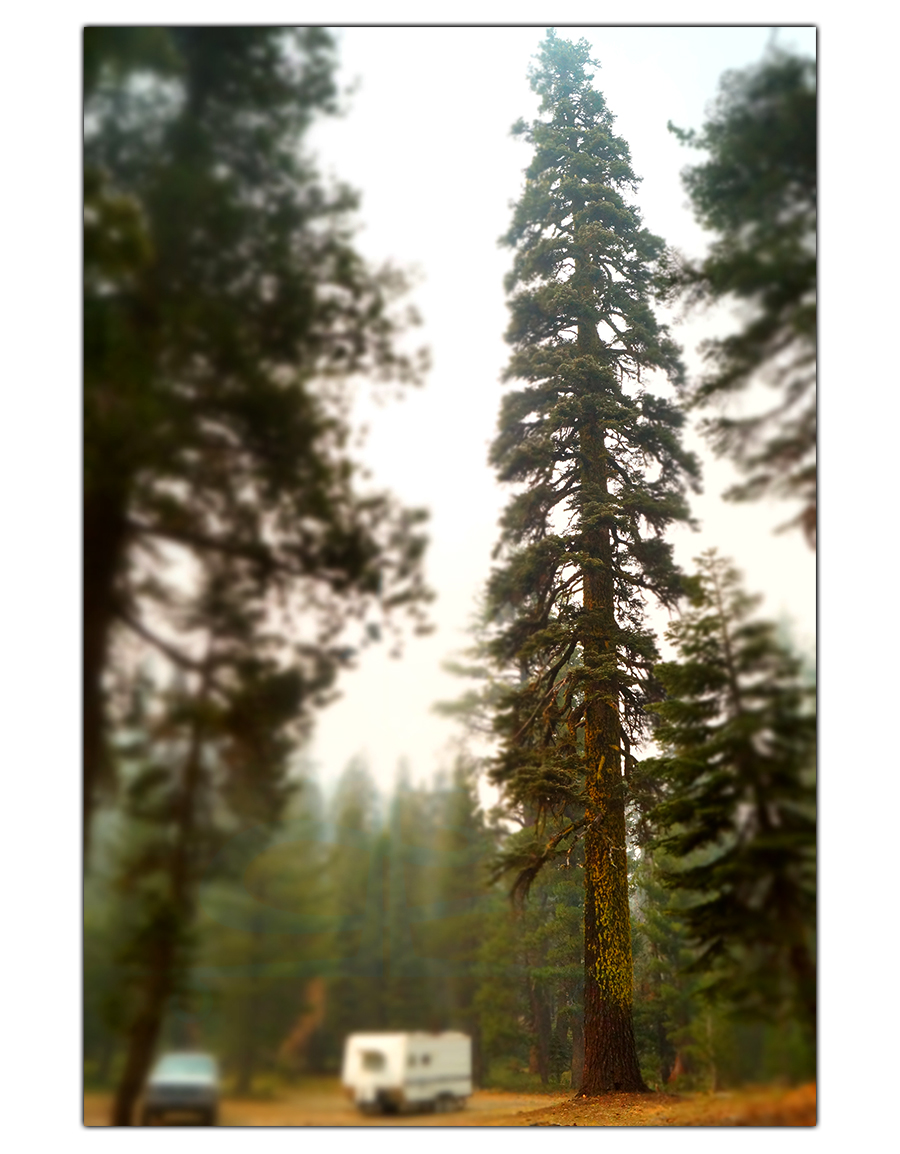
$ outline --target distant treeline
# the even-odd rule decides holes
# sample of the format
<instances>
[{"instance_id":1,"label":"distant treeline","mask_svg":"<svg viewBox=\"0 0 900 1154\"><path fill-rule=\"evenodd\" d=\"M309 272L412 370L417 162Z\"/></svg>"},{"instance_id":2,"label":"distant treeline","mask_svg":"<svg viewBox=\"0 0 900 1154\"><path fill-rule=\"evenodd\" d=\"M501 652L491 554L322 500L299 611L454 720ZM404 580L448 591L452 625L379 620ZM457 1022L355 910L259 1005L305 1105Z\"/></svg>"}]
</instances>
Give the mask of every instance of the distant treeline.
<instances>
[{"instance_id":1,"label":"distant treeline","mask_svg":"<svg viewBox=\"0 0 900 1154\"><path fill-rule=\"evenodd\" d=\"M476 1079L482 1086L578 1086L583 1049L582 874L580 855L541 873L525 903L512 904L506 883L490 882L490 868L503 842L523 836L480 806L474 774L462 764L424 789L401 779L390 798L380 798L363 761L348 765L328 805L313 778L303 780L280 827L249 827L230 836L208 863L191 932L193 957L167 1010L160 1048L199 1047L218 1054L233 1093L261 1093L309 1074L336 1074L346 1033L357 1030L461 1029L473 1037ZM724 1005L708 1005L697 997L698 979L681 972L691 957L671 901L646 855L632 860L636 1033L643 1074L650 1085L724 1086L745 1080L808 1076L815 1060L798 1027L735 1022ZM84 1033L87 1083L97 1088L114 1084L121 1072L132 997L142 975L132 898L111 883L117 854L141 832L111 811L98 822L98 865L86 894Z\"/></svg>"}]
</instances>

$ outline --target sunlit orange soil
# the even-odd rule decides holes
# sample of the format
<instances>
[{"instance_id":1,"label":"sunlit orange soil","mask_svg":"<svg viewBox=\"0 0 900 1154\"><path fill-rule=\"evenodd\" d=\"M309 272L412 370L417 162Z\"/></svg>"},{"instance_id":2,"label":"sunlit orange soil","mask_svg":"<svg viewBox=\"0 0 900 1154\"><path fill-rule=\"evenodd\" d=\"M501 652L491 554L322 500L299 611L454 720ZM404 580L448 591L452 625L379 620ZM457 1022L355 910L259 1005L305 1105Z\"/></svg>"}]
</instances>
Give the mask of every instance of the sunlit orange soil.
<instances>
[{"instance_id":1,"label":"sunlit orange soil","mask_svg":"<svg viewBox=\"0 0 900 1154\"><path fill-rule=\"evenodd\" d=\"M586 1100L568 1095L520 1094L480 1090L471 1096L464 1110L447 1114L424 1113L397 1117L362 1117L337 1090L327 1085L319 1089L293 1093L275 1101L225 1099L221 1105L220 1126L309 1126L332 1127L365 1126L628 1126L723 1127L816 1126L816 1084L790 1089L766 1087L714 1094L612 1094ZM86 1095L84 1099L84 1123L88 1126L107 1126L111 1102L107 1095Z\"/></svg>"},{"instance_id":2,"label":"sunlit orange soil","mask_svg":"<svg viewBox=\"0 0 900 1154\"><path fill-rule=\"evenodd\" d=\"M813 1083L796 1089L757 1088L724 1093L672 1095L662 1094L613 1094L591 1099L569 1099L565 1103L529 1112L524 1119L504 1123L510 1125L617 1126L816 1126L816 1087Z\"/></svg>"}]
</instances>

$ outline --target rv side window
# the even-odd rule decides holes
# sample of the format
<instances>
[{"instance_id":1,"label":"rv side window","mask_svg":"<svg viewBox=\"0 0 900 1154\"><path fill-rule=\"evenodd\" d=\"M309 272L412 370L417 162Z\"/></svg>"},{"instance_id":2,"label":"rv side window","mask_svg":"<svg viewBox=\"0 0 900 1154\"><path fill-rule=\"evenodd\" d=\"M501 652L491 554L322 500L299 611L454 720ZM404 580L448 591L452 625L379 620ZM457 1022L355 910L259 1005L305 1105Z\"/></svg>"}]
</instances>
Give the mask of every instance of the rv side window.
<instances>
[{"instance_id":1,"label":"rv side window","mask_svg":"<svg viewBox=\"0 0 900 1154\"><path fill-rule=\"evenodd\" d=\"M427 1054L423 1054L421 1058L422 1065L426 1065L430 1064L431 1057Z\"/></svg>"},{"instance_id":2,"label":"rv side window","mask_svg":"<svg viewBox=\"0 0 900 1154\"><path fill-rule=\"evenodd\" d=\"M379 1072L384 1070L386 1064L383 1052L372 1050L362 1051L362 1066L364 1070L375 1072Z\"/></svg>"}]
</instances>

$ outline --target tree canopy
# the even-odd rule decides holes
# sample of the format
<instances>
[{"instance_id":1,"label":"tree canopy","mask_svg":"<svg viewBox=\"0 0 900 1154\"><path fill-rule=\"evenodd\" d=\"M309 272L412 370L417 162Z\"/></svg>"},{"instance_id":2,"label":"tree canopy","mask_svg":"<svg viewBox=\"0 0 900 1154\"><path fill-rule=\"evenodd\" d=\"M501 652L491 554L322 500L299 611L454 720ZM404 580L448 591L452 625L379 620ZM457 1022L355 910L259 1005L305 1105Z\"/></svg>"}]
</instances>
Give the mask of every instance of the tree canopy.
<instances>
[{"instance_id":1,"label":"tree canopy","mask_svg":"<svg viewBox=\"0 0 900 1154\"><path fill-rule=\"evenodd\" d=\"M128 681L136 656L148 650L185 670L198 670L211 624L200 597L217 597L216 619L231 637L216 648L211 693L226 693L245 658L294 671L300 723L329 687L356 642L340 635L354 617L375 631L384 615L403 606L422 616L420 513L401 508L389 496L364 491L347 446L349 382L354 378L418 381L422 363L399 348L405 322L393 305L403 284L399 273L369 269L353 247L348 221L357 199L348 189L326 187L302 149L303 135L313 118L336 110L332 36L321 28L178 28L163 29L85 29L84 544L84 770L85 838L100 788L114 776L104 735L116 707L117 679Z\"/></svg>"},{"instance_id":2,"label":"tree canopy","mask_svg":"<svg viewBox=\"0 0 900 1154\"><path fill-rule=\"evenodd\" d=\"M714 237L705 259L671 263L666 282L669 291L691 303L727 301L745 306L740 326L730 335L705 342L706 373L685 393L691 404L703 410L718 408L718 413L707 417L702 425L716 453L728 456L747 477L725 495L738 502L772 495L800 502L800 511L789 523L799 525L813 545L816 527L816 332L817 110L815 61L772 48L758 66L725 74L708 118L699 132L668 126L683 143L706 154L706 160L685 169L682 177L697 219ZM778 391L775 405L761 410L754 402L738 416L728 412L727 402L758 382Z\"/></svg>"}]
</instances>

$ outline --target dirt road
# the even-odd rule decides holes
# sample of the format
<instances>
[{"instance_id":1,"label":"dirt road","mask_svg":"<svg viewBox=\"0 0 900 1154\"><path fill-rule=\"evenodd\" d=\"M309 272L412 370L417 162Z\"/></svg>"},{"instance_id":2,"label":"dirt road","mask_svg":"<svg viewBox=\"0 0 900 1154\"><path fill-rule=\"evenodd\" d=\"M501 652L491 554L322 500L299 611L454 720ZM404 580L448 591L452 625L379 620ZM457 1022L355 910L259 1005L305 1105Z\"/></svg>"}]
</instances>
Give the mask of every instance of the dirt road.
<instances>
[{"instance_id":1,"label":"dirt road","mask_svg":"<svg viewBox=\"0 0 900 1154\"><path fill-rule=\"evenodd\" d=\"M361 1116L334 1086L326 1085L286 1095L277 1101L225 1099L221 1107L220 1126L318 1127L405 1126L626 1126L691 1126L816 1126L816 1090L814 1084L793 1089L761 1088L718 1094L669 1095L665 1094L614 1094L592 1099L574 1099L570 1092L559 1094L520 1094L478 1090L468 1101L465 1109L454 1113L377 1117ZM86 1095L84 1099L84 1125L107 1126L111 1102L107 1095Z\"/></svg>"},{"instance_id":2,"label":"dirt road","mask_svg":"<svg viewBox=\"0 0 900 1154\"><path fill-rule=\"evenodd\" d=\"M569 1101L571 1095L567 1093L556 1095L520 1095L488 1091L476 1092L468 1101L464 1109L450 1113L420 1113L403 1116L362 1116L337 1089L321 1089L298 1092L272 1102L254 1100L224 1099L221 1106L219 1124L225 1126L316 1126L331 1127L376 1126L464 1126L509 1125L509 1118L522 1112ZM85 1125L108 1125L110 1101L103 1096L85 1096Z\"/></svg>"}]
</instances>

